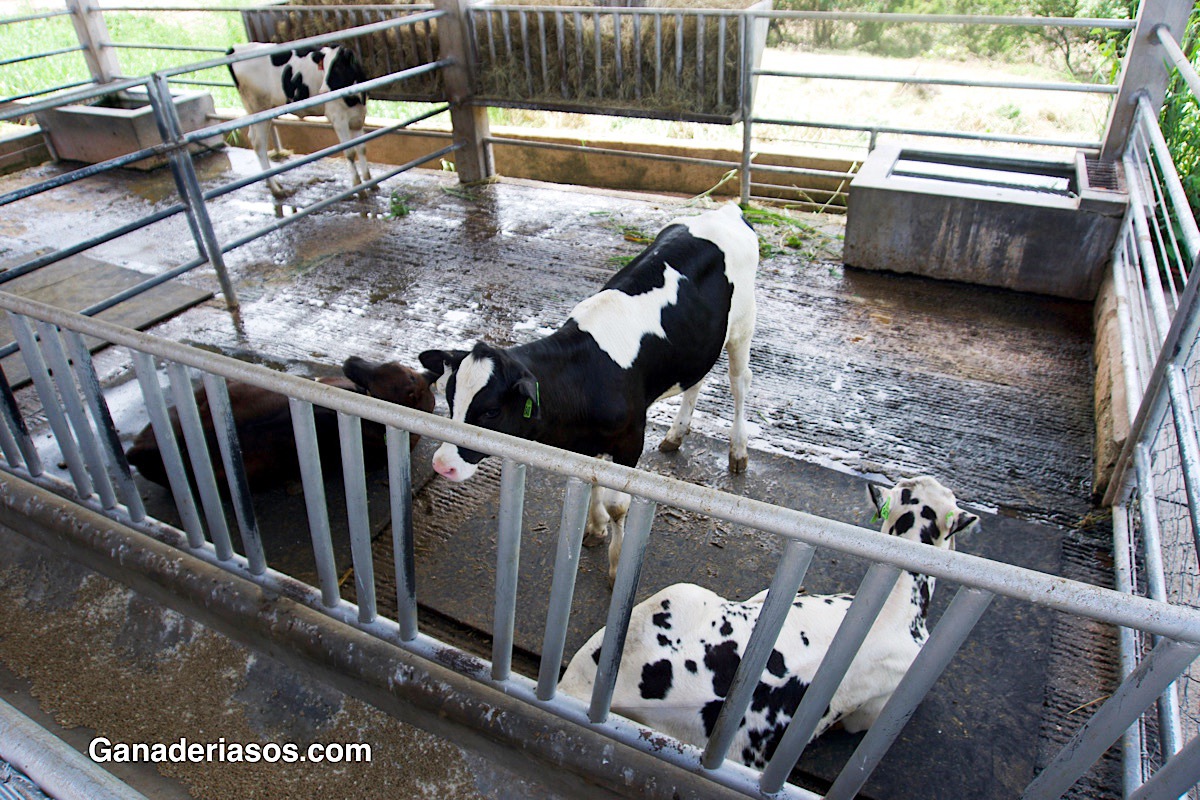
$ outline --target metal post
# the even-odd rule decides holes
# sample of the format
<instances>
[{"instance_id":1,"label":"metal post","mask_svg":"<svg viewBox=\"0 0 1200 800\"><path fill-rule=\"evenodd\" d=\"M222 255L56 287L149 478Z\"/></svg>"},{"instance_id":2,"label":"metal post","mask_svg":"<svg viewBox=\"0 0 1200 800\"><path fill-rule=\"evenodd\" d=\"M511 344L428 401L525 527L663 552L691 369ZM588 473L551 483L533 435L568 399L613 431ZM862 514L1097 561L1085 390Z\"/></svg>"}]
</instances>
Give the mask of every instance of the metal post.
<instances>
[{"instance_id":1,"label":"metal post","mask_svg":"<svg viewBox=\"0 0 1200 800\"><path fill-rule=\"evenodd\" d=\"M1187 746L1175 755L1133 794L1129 796L1129 800L1172 800L1188 796L1188 792L1200 781L1200 735L1190 741Z\"/></svg>"},{"instance_id":2,"label":"metal post","mask_svg":"<svg viewBox=\"0 0 1200 800\"><path fill-rule=\"evenodd\" d=\"M507 457L502 465L497 540L497 560L493 636L492 677L496 680L506 680L510 675L515 622L517 587L525 485L525 466Z\"/></svg>"},{"instance_id":3,"label":"metal post","mask_svg":"<svg viewBox=\"0 0 1200 800\"><path fill-rule=\"evenodd\" d=\"M200 254L206 258L215 270L221 290L225 297L227 308L235 313L238 308L238 300L224 262L221 246L212 224L191 158L183 144L182 130L166 76L156 73L146 86L162 140L179 146L169 156L179 192L188 208L188 215Z\"/></svg>"},{"instance_id":4,"label":"metal post","mask_svg":"<svg viewBox=\"0 0 1200 800\"><path fill-rule=\"evenodd\" d=\"M446 14L438 19L437 28L441 59L449 58L454 62L442 71L447 100L451 103L450 113L454 139L465 144L455 155L456 170L461 183L473 183L489 179L494 172L491 150L488 140L490 130L486 108L471 104L474 93L474 82L469 70L467 25L470 8L469 0L434 0L435 7Z\"/></svg>"},{"instance_id":5,"label":"metal post","mask_svg":"<svg viewBox=\"0 0 1200 800\"><path fill-rule=\"evenodd\" d=\"M625 642L656 505L653 501L638 497L633 499L627 516L619 560L612 593L589 712L590 721L599 723L608 718Z\"/></svg>"},{"instance_id":6,"label":"metal post","mask_svg":"<svg viewBox=\"0 0 1200 800\"><path fill-rule=\"evenodd\" d=\"M203 380L213 426L226 476L235 515L243 543L243 549L251 575L261 575L265 571L266 562L241 449L226 380L220 376L204 372ZM218 547L218 558L229 558L228 554L223 557Z\"/></svg>"},{"instance_id":7,"label":"metal post","mask_svg":"<svg viewBox=\"0 0 1200 800\"><path fill-rule=\"evenodd\" d=\"M991 593L964 587L956 594L949 607L885 705L880 714L826 795L826 800L850 800L854 798L966 639L994 597Z\"/></svg>"},{"instance_id":8,"label":"metal post","mask_svg":"<svg viewBox=\"0 0 1200 800\"><path fill-rule=\"evenodd\" d=\"M290 397L289 405L301 474L306 507L323 605L328 608L336 606L341 599L331 538L326 498L312 404Z\"/></svg>"},{"instance_id":9,"label":"metal post","mask_svg":"<svg viewBox=\"0 0 1200 800\"><path fill-rule=\"evenodd\" d=\"M703 754L702 763L709 770L720 766L739 728L783 627L792 608L798 591L815 553L814 547L790 539L786 546L742 657L719 713L711 736Z\"/></svg>"},{"instance_id":10,"label":"metal post","mask_svg":"<svg viewBox=\"0 0 1200 800\"><path fill-rule=\"evenodd\" d=\"M1131 36L1118 84L1119 92L1111 106L1101 153L1102 160L1115 161L1125 152L1133 125L1139 97L1144 96L1152 107L1156 117L1161 109L1170 75L1163 48L1155 31L1160 25L1165 27L1176 41L1182 40L1188 16L1193 6L1193 0L1143 0L1138 15L1136 28Z\"/></svg>"},{"instance_id":11,"label":"metal post","mask_svg":"<svg viewBox=\"0 0 1200 800\"><path fill-rule=\"evenodd\" d=\"M744 205L749 202L751 190L752 130L753 102L753 82L750 74L754 67L753 36L755 16L752 12L746 12L738 18L741 24L740 41L742 61L742 70L740 92L740 103L743 131L742 157L740 181L740 202Z\"/></svg>"},{"instance_id":12,"label":"metal post","mask_svg":"<svg viewBox=\"0 0 1200 800\"><path fill-rule=\"evenodd\" d=\"M39 348L32 328L27 318L8 312L10 324L45 412L49 424L56 439L73 480L79 497L86 499L92 495L93 487L62 409L59 404L49 372Z\"/></svg>"},{"instance_id":13,"label":"metal post","mask_svg":"<svg viewBox=\"0 0 1200 800\"><path fill-rule=\"evenodd\" d=\"M338 420L344 485L358 608L360 622L371 623L376 617L376 602L374 577L362 441L361 418L338 411Z\"/></svg>"},{"instance_id":14,"label":"metal post","mask_svg":"<svg viewBox=\"0 0 1200 800\"><path fill-rule=\"evenodd\" d=\"M816 730L840 684L900 575L900 569L884 563L875 563L868 571L847 613L775 752L762 775L761 788L767 795L779 791Z\"/></svg>"},{"instance_id":15,"label":"metal post","mask_svg":"<svg viewBox=\"0 0 1200 800\"><path fill-rule=\"evenodd\" d=\"M66 4L71 13L72 21L90 73L95 83L103 84L113 82L121 73L115 50L111 46L111 39L105 21L98 5L94 0L66 0Z\"/></svg>"},{"instance_id":16,"label":"metal post","mask_svg":"<svg viewBox=\"0 0 1200 800\"><path fill-rule=\"evenodd\" d=\"M79 384L83 390L91 412L105 447L105 452L120 496L132 521L139 522L145 519L146 515L143 502L133 477L117 431L106 402L88 349L81 335L73 331L63 330Z\"/></svg>"},{"instance_id":17,"label":"metal post","mask_svg":"<svg viewBox=\"0 0 1200 800\"><path fill-rule=\"evenodd\" d=\"M588 515L592 484L574 477L567 480L543 646L536 695L541 700L546 701L554 698L560 672L584 529Z\"/></svg>"},{"instance_id":18,"label":"metal post","mask_svg":"<svg viewBox=\"0 0 1200 800\"><path fill-rule=\"evenodd\" d=\"M38 454L9 383L2 367L0 367L0 412L4 416L9 431L16 441L27 470L32 477L39 477L43 472L43 468ZM11 466L19 466L10 457L9 461Z\"/></svg>"},{"instance_id":19,"label":"metal post","mask_svg":"<svg viewBox=\"0 0 1200 800\"><path fill-rule=\"evenodd\" d=\"M410 440L410 433L388 426L386 431L391 509L391 522L397 597L397 621L399 625L401 641L411 641L417 635L417 608L415 584L415 559L413 529Z\"/></svg>"},{"instance_id":20,"label":"metal post","mask_svg":"<svg viewBox=\"0 0 1200 800\"><path fill-rule=\"evenodd\" d=\"M1068 790L1141 714L1200 654L1200 644L1181 642L1164 639L1091 717L1057 756L1027 787L1022 796L1023 800L1048 800L1059 797Z\"/></svg>"}]
</instances>

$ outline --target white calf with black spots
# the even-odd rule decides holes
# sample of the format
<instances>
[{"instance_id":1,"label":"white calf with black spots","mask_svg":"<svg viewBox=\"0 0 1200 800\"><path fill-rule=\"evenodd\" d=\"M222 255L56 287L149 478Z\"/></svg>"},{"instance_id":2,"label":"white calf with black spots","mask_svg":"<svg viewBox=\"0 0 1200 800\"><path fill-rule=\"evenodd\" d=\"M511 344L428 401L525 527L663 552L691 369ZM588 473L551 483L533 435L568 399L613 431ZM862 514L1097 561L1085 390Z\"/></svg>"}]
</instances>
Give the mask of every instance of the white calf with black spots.
<instances>
[{"instance_id":1,"label":"white calf with black spots","mask_svg":"<svg viewBox=\"0 0 1200 800\"><path fill-rule=\"evenodd\" d=\"M725 350L735 410L730 439L729 470L745 471L749 455L744 402L750 386L749 347L755 324L754 282L759 258L758 239L735 204L671 222L645 251L612 277L599 292L579 303L559 330L542 339L506 349L479 342L469 351L429 350L419 356L424 366L442 379L453 419L592 456L607 457L624 466L635 466L643 450L647 408L657 400L683 392L683 404L660 448L676 450L687 432L702 382ZM585 544L599 544L611 528L610 580L615 573L628 494L594 491ZM470 479L484 455L446 443L434 455L433 466L439 474L456 482Z\"/></svg>"},{"instance_id":2,"label":"white calf with black spots","mask_svg":"<svg viewBox=\"0 0 1200 800\"><path fill-rule=\"evenodd\" d=\"M301 49L230 64L229 68L246 112L253 114L365 81L365 74L352 50L342 46ZM362 135L366 117L366 94L352 93L342 98L297 111L298 116L327 116L341 144ZM271 119L249 126L249 137L264 172L270 168L268 156ZM364 144L344 151L350 166L352 186L371 180ZM240 54L274 46L263 42L234 45L227 53ZM266 183L276 197L286 194L280 183L272 176Z\"/></svg>"},{"instance_id":3,"label":"white calf with black spots","mask_svg":"<svg viewBox=\"0 0 1200 800\"><path fill-rule=\"evenodd\" d=\"M743 602L729 600L703 587L684 583L667 587L634 607L612 702L612 711L703 749L707 743L766 596L766 590ZM771 758L845 616L853 597L849 595L811 595L798 593L727 757L761 770ZM926 617L934 586L933 577L906 572L901 575L819 724L814 737L840 722L850 733L870 728L927 639ZM882 532L944 548L953 548L953 536L979 520L976 516L960 509L952 493L931 476L904 480L888 491L871 486L871 496L883 519ZM602 628L579 649L563 676L559 690L589 703L604 633Z\"/></svg>"}]
</instances>

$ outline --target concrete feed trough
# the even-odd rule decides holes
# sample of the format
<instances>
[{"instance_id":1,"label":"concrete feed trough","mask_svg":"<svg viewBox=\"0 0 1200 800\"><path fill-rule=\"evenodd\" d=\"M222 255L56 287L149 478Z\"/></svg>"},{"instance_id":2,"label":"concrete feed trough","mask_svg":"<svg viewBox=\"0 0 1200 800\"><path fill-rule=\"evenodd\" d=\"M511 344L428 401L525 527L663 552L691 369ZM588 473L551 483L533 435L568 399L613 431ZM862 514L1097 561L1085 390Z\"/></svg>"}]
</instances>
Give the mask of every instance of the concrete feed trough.
<instances>
[{"instance_id":1,"label":"concrete feed trough","mask_svg":"<svg viewBox=\"0 0 1200 800\"><path fill-rule=\"evenodd\" d=\"M1095 299L1127 205L1127 195L1119 189L1119 174L1104 174L1103 165L1089 162L1081 152L1071 164L924 152L889 145L876 148L851 184L844 252L844 263L861 268L902 272L1087 301Z\"/></svg>"},{"instance_id":2,"label":"concrete feed trough","mask_svg":"<svg viewBox=\"0 0 1200 800\"><path fill-rule=\"evenodd\" d=\"M93 104L64 106L36 113L36 118L56 159L94 163L99 163L158 144L162 141L148 97L143 93L124 92L105 96ZM211 94L200 92L183 92L171 95L184 133L204 128L215 111ZM165 157L152 157L127 165L136 169L153 169L166 163Z\"/></svg>"}]
</instances>

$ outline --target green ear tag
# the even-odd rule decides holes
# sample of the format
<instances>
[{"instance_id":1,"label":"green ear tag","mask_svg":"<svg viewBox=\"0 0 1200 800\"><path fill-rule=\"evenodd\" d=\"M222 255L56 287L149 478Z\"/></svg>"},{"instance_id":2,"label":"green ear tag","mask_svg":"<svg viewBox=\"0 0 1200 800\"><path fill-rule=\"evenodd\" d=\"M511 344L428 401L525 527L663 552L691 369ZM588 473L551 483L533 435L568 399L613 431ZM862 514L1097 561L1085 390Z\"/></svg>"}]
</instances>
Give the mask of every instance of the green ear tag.
<instances>
[{"instance_id":1,"label":"green ear tag","mask_svg":"<svg viewBox=\"0 0 1200 800\"><path fill-rule=\"evenodd\" d=\"M949 528L952 524L955 516L954 512L948 512L946 516L946 524Z\"/></svg>"},{"instance_id":2,"label":"green ear tag","mask_svg":"<svg viewBox=\"0 0 1200 800\"><path fill-rule=\"evenodd\" d=\"M884 503L882 507L878 509L876 513L872 518L872 523L876 523L881 521L885 521L889 518L890 514L891 498L889 497Z\"/></svg>"},{"instance_id":3,"label":"green ear tag","mask_svg":"<svg viewBox=\"0 0 1200 800\"><path fill-rule=\"evenodd\" d=\"M532 415L533 409L533 399L527 399L524 409L523 415L525 419L530 419Z\"/></svg>"},{"instance_id":4,"label":"green ear tag","mask_svg":"<svg viewBox=\"0 0 1200 800\"><path fill-rule=\"evenodd\" d=\"M531 419L533 413L535 400L533 399L527 399L523 413L524 419ZM537 406L540 411L540 382L535 382L535 394Z\"/></svg>"}]
</instances>

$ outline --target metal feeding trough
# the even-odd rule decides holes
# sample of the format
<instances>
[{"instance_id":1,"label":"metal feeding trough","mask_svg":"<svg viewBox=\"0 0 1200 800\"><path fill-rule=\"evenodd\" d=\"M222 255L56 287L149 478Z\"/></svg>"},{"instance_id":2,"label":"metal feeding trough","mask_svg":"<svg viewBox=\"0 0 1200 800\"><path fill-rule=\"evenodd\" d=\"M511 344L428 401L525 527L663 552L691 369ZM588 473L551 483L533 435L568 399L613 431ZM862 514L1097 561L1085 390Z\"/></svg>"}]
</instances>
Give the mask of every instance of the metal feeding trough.
<instances>
[{"instance_id":1,"label":"metal feeding trough","mask_svg":"<svg viewBox=\"0 0 1200 800\"><path fill-rule=\"evenodd\" d=\"M1025 160L920 151L889 144L875 149L851 184L844 248L844 263L855 267L909 273L1087 301L1095 299L1128 203L1116 165L1101 164L1078 152L1073 163Z\"/></svg>"},{"instance_id":2,"label":"metal feeding trough","mask_svg":"<svg viewBox=\"0 0 1200 800\"><path fill-rule=\"evenodd\" d=\"M93 103L82 105L68 105L38 112L36 118L55 159L99 163L158 144L162 141L152 108L145 93L122 92L104 96ZM209 124L209 117L215 113L211 95L203 92L182 92L171 94L184 133L200 129ZM157 156L126 165L135 169L153 169L166 163L165 157Z\"/></svg>"}]
</instances>

